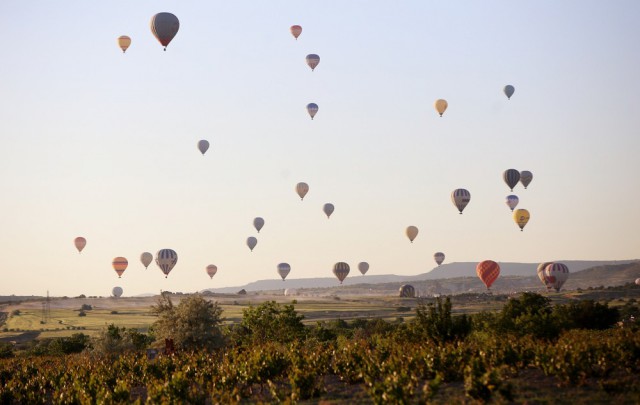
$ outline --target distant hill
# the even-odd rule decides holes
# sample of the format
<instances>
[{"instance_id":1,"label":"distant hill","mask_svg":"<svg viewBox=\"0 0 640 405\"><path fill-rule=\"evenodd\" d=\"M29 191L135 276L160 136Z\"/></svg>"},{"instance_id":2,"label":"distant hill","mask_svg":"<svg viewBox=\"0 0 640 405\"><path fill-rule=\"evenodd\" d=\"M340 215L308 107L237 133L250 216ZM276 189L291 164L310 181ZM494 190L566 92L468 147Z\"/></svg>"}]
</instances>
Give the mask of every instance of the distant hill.
<instances>
[{"instance_id":1,"label":"distant hill","mask_svg":"<svg viewBox=\"0 0 640 405\"><path fill-rule=\"evenodd\" d=\"M456 262L441 265L426 273L412 276L401 276L389 274L378 275L370 274L363 276L356 271L352 270L350 276L344 280L343 286L365 285L373 290L375 284L394 284L434 280L442 281L447 279L471 277L473 281L468 280L465 284L475 286L477 278L476 273L476 262ZM322 278L288 279L284 281L279 279L265 280L260 280L241 286L209 289L205 290L217 293L235 293L241 289L248 291L273 291L293 288L318 289L335 287L339 285L335 277L324 277ZM606 285L612 285L607 283L603 284L600 280L612 279L607 273L611 268L618 274L618 270L629 267L630 263L640 267L640 262L637 258L629 260L605 261L591 261L557 260L567 265L573 276L569 280L573 282L574 274L590 268L593 272L586 275L576 276L576 285L581 280L585 280L593 286ZM538 281L536 273L538 263L523 263L499 262L501 269L500 278L496 282L512 280L509 286L537 285ZM629 280L633 270L628 270L628 274L616 275L615 280ZM513 276L517 278L531 279L515 282Z\"/></svg>"}]
</instances>

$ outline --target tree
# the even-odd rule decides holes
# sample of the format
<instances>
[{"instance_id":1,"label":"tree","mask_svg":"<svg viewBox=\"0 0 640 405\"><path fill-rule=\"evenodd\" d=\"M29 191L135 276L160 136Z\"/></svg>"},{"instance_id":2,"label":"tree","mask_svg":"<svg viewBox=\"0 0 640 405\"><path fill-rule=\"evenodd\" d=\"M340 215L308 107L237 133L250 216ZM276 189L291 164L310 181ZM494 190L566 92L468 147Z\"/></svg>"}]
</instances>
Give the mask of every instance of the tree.
<instances>
[{"instance_id":1,"label":"tree","mask_svg":"<svg viewBox=\"0 0 640 405\"><path fill-rule=\"evenodd\" d=\"M222 311L217 302L213 303L205 299L199 294L192 295L182 299L178 305L174 306L169 295L164 294L157 300L157 305L153 306L152 311L160 318L151 326L157 340L162 342L166 339L172 339L177 349L213 349L223 346L224 340L221 327L222 321Z\"/></svg>"},{"instance_id":2,"label":"tree","mask_svg":"<svg viewBox=\"0 0 640 405\"><path fill-rule=\"evenodd\" d=\"M607 303L601 304L592 300L583 300L564 305L560 305L554 308L554 314L563 329L571 329L575 328L586 329L598 329L600 330L609 328L616 324L620 318L620 311L614 307L609 307Z\"/></svg>"},{"instance_id":3,"label":"tree","mask_svg":"<svg viewBox=\"0 0 640 405\"><path fill-rule=\"evenodd\" d=\"M437 343L441 343L465 338L471 332L471 320L465 315L453 317L451 311L451 302L448 295L443 303L441 297L436 298L435 304L431 303L425 304L420 302L416 310L416 316L415 323L419 333L424 333L431 340Z\"/></svg>"},{"instance_id":4,"label":"tree","mask_svg":"<svg viewBox=\"0 0 640 405\"><path fill-rule=\"evenodd\" d=\"M543 296L537 293L525 292L518 298L511 298L505 305L499 315L496 323L497 329L503 332L513 332L520 335L530 335L540 338L552 339L557 337L560 333L560 329L555 317L552 316L551 302L549 298Z\"/></svg>"},{"instance_id":5,"label":"tree","mask_svg":"<svg viewBox=\"0 0 640 405\"><path fill-rule=\"evenodd\" d=\"M150 344L151 339L146 335L133 328L119 327L113 324L111 324L104 328L92 339L91 346L91 352L112 355L116 355L137 350L142 350ZM75 334L75 336L82 334Z\"/></svg>"},{"instance_id":6,"label":"tree","mask_svg":"<svg viewBox=\"0 0 640 405\"><path fill-rule=\"evenodd\" d=\"M243 310L243 317L241 323L234 328L233 333L233 341L241 345L243 344L247 345L260 344L267 342L276 342L287 343L305 337L305 328L302 322L305 316L297 314L293 305L280 305L273 301L267 301L256 307L251 306Z\"/></svg>"}]
</instances>

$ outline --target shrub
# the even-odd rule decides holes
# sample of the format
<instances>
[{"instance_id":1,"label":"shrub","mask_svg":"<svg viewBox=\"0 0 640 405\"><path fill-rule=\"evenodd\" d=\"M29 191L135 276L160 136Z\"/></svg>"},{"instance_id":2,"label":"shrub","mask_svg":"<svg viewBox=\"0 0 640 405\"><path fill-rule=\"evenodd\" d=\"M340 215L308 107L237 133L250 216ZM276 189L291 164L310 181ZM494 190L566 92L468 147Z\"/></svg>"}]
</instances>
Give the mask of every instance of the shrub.
<instances>
[{"instance_id":1,"label":"shrub","mask_svg":"<svg viewBox=\"0 0 640 405\"><path fill-rule=\"evenodd\" d=\"M609 307L608 304L601 304L591 300L584 300L582 301L574 302L564 305L560 305L555 307L553 312L561 326L565 329L592 329L601 330L609 328L616 324L620 318L620 311L616 308Z\"/></svg>"},{"instance_id":2,"label":"shrub","mask_svg":"<svg viewBox=\"0 0 640 405\"><path fill-rule=\"evenodd\" d=\"M453 317L451 311L451 302L449 296L443 301L441 297L437 297L434 303L429 303L425 305L424 302L419 302L416 312L415 326L418 332L426 335L426 337L434 342L439 343L463 339L471 332L471 320L465 315Z\"/></svg>"},{"instance_id":3,"label":"shrub","mask_svg":"<svg viewBox=\"0 0 640 405\"><path fill-rule=\"evenodd\" d=\"M274 341L285 343L297 340L304 337L305 333L305 328L302 322L304 316L297 314L293 305L280 305L273 301L267 301L256 307L251 306L243 310L243 317L241 323L233 329L232 340L241 345L251 345Z\"/></svg>"}]
</instances>

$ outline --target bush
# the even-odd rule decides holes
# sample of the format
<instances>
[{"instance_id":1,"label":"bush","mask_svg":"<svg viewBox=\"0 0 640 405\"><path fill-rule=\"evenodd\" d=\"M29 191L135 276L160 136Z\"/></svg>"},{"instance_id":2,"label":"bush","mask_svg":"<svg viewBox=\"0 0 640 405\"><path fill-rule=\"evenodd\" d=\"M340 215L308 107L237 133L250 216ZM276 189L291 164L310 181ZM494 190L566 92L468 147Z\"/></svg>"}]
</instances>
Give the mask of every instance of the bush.
<instances>
[{"instance_id":1,"label":"bush","mask_svg":"<svg viewBox=\"0 0 640 405\"><path fill-rule=\"evenodd\" d=\"M416 312L415 326L418 333L426 335L427 338L436 343L441 343L463 339L471 332L471 320L465 315L453 317L451 313L451 302L448 296L443 302L441 297L437 297L435 303L429 303L425 305L424 302L419 302Z\"/></svg>"},{"instance_id":2,"label":"bush","mask_svg":"<svg viewBox=\"0 0 640 405\"><path fill-rule=\"evenodd\" d=\"M86 311L87 310L92 310L92 306L89 304L82 304L81 309L82 310Z\"/></svg>"},{"instance_id":3,"label":"bush","mask_svg":"<svg viewBox=\"0 0 640 405\"><path fill-rule=\"evenodd\" d=\"M169 296L164 294L158 300L157 305L153 306L152 311L160 317L152 326L154 332L158 341L163 342L167 339L172 339L177 349L213 349L223 346L224 341L221 328L222 320L222 311L217 302L213 303L196 294L183 299L178 306L174 306Z\"/></svg>"},{"instance_id":4,"label":"bush","mask_svg":"<svg viewBox=\"0 0 640 405\"><path fill-rule=\"evenodd\" d=\"M19 309L16 309L11 312L11 316L19 316L21 313Z\"/></svg>"},{"instance_id":5,"label":"bush","mask_svg":"<svg viewBox=\"0 0 640 405\"><path fill-rule=\"evenodd\" d=\"M13 345L11 343L1 342L0 343L0 359L14 357Z\"/></svg>"},{"instance_id":6,"label":"bush","mask_svg":"<svg viewBox=\"0 0 640 405\"><path fill-rule=\"evenodd\" d=\"M95 353L110 355L117 355L137 350L141 350L149 346L152 339L146 335L139 332L134 328L119 327L113 324L111 324L101 330L97 336L92 339L91 344L91 351ZM79 335L83 334L75 334L74 336Z\"/></svg>"},{"instance_id":7,"label":"bush","mask_svg":"<svg viewBox=\"0 0 640 405\"><path fill-rule=\"evenodd\" d=\"M86 316L86 311L85 313L82 309L78 314L79 317L83 317Z\"/></svg>"},{"instance_id":8,"label":"bush","mask_svg":"<svg viewBox=\"0 0 640 405\"><path fill-rule=\"evenodd\" d=\"M243 317L241 323L234 328L232 334L232 341L236 342L240 345L251 345L269 342L275 342L288 343L303 338L305 334L305 328L302 322L303 316L297 314L293 305L280 305L273 301L267 301L256 307L251 306L243 310Z\"/></svg>"},{"instance_id":9,"label":"bush","mask_svg":"<svg viewBox=\"0 0 640 405\"><path fill-rule=\"evenodd\" d=\"M537 293L525 292L518 298L510 298L497 317L495 326L498 331L505 332L512 332L521 336L530 335L539 338L553 339L558 337L560 333L560 328L556 318L552 316L552 312L550 299Z\"/></svg>"},{"instance_id":10,"label":"bush","mask_svg":"<svg viewBox=\"0 0 640 405\"><path fill-rule=\"evenodd\" d=\"M620 318L620 311L616 308L609 307L608 304L601 304L589 299L555 307L553 313L560 325L565 329L590 329L601 330L609 328L616 324Z\"/></svg>"}]
</instances>

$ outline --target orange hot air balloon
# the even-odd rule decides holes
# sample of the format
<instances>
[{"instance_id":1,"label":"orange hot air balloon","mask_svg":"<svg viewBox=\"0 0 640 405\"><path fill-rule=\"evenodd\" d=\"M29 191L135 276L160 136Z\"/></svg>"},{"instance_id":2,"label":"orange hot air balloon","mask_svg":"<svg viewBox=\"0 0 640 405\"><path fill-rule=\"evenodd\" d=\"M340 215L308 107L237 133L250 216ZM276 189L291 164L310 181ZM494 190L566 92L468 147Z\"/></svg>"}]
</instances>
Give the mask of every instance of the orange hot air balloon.
<instances>
[{"instance_id":1,"label":"orange hot air balloon","mask_svg":"<svg viewBox=\"0 0 640 405\"><path fill-rule=\"evenodd\" d=\"M293 25L290 27L290 31L291 33L297 41L297 39L302 31L302 27L299 25Z\"/></svg>"},{"instance_id":2,"label":"orange hot air balloon","mask_svg":"<svg viewBox=\"0 0 640 405\"><path fill-rule=\"evenodd\" d=\"M86 239L83 237L76 237L74 240L74 242L75 246L79 253L83 250L86 245Z\"/></svg>"},{"instance_id":3,"label":"orange hot air balloon","mask_svg":"<svg viewBox=\"0 0 640 405\"><path fill-rule=\"evenodd\" d=\"M112 266L118 275L119 279L126 269L128 265L128 261L126 258L122 257L115 257L112 262Z\"/></svg>"},{"instance_id":4,"label":"orange hot air balloon","mask_svg":"<svg viewBox=\"0 0 640 405\"><path fill-rule=\"evenodd\" d=\"M117 39L118 45L122 50L124 54L128 48L131 44L131 38L125 35L122 35Z\"/></svg>"},{"instance_id":5,"label":"orange hot air balloon","mask_svg":"<svg viewBox=\"0 0 640 405\"><path fill-rule=\"evenodd\" d=\"M491 260L485 260L477 264L476 271L478 276L481 280L486 286L488 290L489 290L494 281L497 279L500 273L500 266L495 262Z\"/></svg>"}]
</instances>

